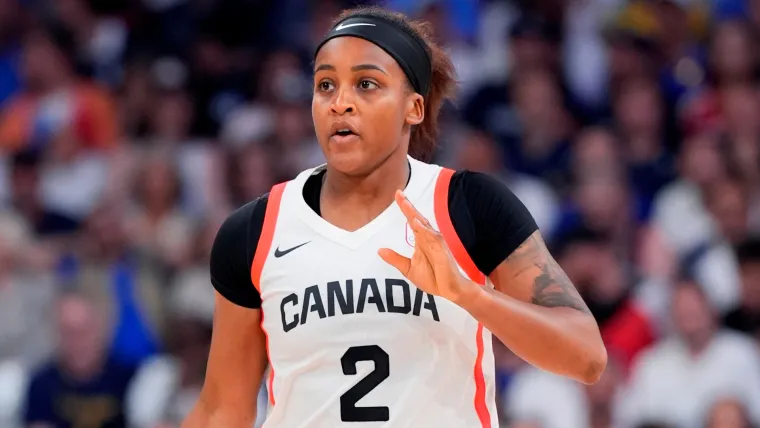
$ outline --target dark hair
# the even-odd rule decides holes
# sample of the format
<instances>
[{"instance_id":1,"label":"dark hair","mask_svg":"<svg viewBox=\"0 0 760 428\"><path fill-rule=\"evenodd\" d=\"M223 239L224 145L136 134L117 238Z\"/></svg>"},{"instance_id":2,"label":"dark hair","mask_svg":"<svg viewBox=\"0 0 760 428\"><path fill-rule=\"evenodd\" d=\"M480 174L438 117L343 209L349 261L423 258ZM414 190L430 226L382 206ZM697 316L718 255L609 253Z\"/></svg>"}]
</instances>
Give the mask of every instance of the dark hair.
<instances>
[{"instance_id":1,"label":"dark hair","mask_svg":"<svg viewBox=\"0 0 760 428\"><path fill-rule=\"evenodd\" d=\"M40 165L42 161L42 157L40 152L36 150L25 150L15 154L11 156L11 170L17 170L27 168L36 168Z\"/></svg>"},{"instance_id":2,"label":"dark hair","mask_svg":"<svg viewBox=\"0 0 760 428\"><path fill-rule=\"evenodd\" d=\"M579 226L557 237L551 244L551 250L554 256L558 258L565 256L573 246L580 245L602 246L610 244L610 240L608 235L600 232L595 231L585 226Z\"/></svg>"},{"instance_id":3,"label":"dark hair","mask_svg":"<svg viewBox=\"0 0 760 428\"><path fill-rule=\"evenodd\" d=\"M431 24L424 21L412 20L400 13L390 11L374 6L368 7L364 6L343 11L334 22L335 24L347 18L360 15L376 17L394 23L406 31L425 46L430 54L432 71L430 86L427 94L423 94L425 114L423 122L412 129L409 147L409 154L416 159L425 161L430 159L436 147L438 135L438 115L445 100L453 98L456 87L455 69L448 55L433 39L433 32Z\"/></svg>"},{"instance_id":4,"label":"dark hair","mask_svg":"<svg viewBox=\"0 0 760 428\"><path fill-rule=\"evenodd\" d=\"M651 76L645 75L626 78L619 82L612 95L613 103L616 104L620 102L623 97L637 90L644 90L649 92L655 96L656 102L663 104L663 98L655 78Z\"/></svg>"},{"instance_id":5,"label":"dark hair","mask_svg":"<svg viewBox=\"0 0 760 428\"><path fill-rule=\"evenodd\" d=\"M36 45L40 44L47 45L55 49L63 59L69 62L71 58L76 57L76 42L74 36L71 32L60 27L52 26L40 26L34 28L25 35L23 42L27 45Z\"/></svg>"},{"instance_id":6,"label":"dark hair","mask_svg":"<svg viewBox=\"0 0 760 428\"><path fill-rule=\"evenodd\" d=\"M738 244L735 249L736 255L739 265L743 265L751 263L760 263L760 238L753 237L745 240Z\"/></svg>"},{"instance_id":7,"label":"dark hair","mask_svg":"<svg viewBox=\"0 0 760 428\"><path fill-rule=\"evenodd\" d=\"M646 421L648 422L641 423L636 426L636 428L671 428L671 425L669 425L664 423L653 421Z\"/></svg>"}]
</instances>

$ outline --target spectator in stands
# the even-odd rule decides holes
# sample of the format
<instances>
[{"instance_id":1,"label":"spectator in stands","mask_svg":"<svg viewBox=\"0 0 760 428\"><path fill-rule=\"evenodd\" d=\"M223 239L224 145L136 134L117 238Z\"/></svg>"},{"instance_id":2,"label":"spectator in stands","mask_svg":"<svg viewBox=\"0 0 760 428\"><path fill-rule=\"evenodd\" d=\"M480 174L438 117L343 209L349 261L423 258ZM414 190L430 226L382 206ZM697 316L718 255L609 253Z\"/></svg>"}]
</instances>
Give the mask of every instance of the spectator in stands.
<instances>
[{"instance_id":1,"label":"spectator in stands","mask_svg":"<svg viewBox=\"0 0 760 428\"><path fill-rule=\"evenodd\" d=\"M708 188L704 196L706 206L717 228L717 233L693 253L689 257L685 262L687 270L692 273L697 281L704 289L713 306L718 310L720 314L724 314L738 302L740 291L740 284L738 266L733 247L741 242L748 233L748 192L744 182L736 178L728 178L712 183Z\"/></svg>"},{"instance_id":2,"label":"spectator in stands","mask_svg":"<svg viewBox=\"0 0 760 428\"><path fill-rule=\"evenodd\" d=\"M752 335L760 341L760 239L747 239L736 247L736 255L739 264L741 283L741 295L737 306L727 313L724 319L725 325L732 329Z\"/></svg>"},{"instance_id":3,"label":"spectator in stands","mask_svg":"<svg viewBox=\"0 0 760 428\"><path fill-rule=\"evenodd\" d=\"M557 239L562 240L563 235L574 233L576 229L590 229L597 233L610 236L621 257L629 259L635 254L641 222L637 221L635 202L631 200L624 154L621 150L621 143L609 128L598 126L584 128L576 137L574 142L571 174L573 186L568 189L573 197L565 207Z\"/></svg>"},{"instance_id":4,"label":"spectator in stands","mask_svg":"<svg viewBox=\"0 0 760 428\"><path fill-rule=\"evenodd\" d=\"M77 77L68 59L69 52L64 48L66 41L62 38L55 39L52 35L37 31L28 35L24 43L23 66L25 90L13 98L0 119L0 146L5 150L15 151L27 148L41 149L53 143L60 132L69 132L77 136L77 146L71 149L89 148L104 149L115 147L119 142L119 131L112 101L107 93L90 82Z\"/></svg>"},{"instance_id":5,"label":"spectator in stands","mask_svg":"<svg viewBox=\"0 0 760 428\"><path fill-rule=\"evenodd\" d=\"M687 140L680 155L679 164L681 178L664 189L657 197L651 231L662 239L656 247L648 247L651 253L673 258L703 286L712 304L722 313L731 308L738 297L738 270L730 243L745 236L747 232L747 210L744 191L740 182L729 177L729 163L715 136L708 134L701 134Z\"/></svg>"},{"instance_id":6,"label":"spectator in stands","mask_svg":"<svg viewBox=\"0 0 760 428\"><path fill-rule=\"evenodd\" d=\"M650 420L666 422L676 427L687 428L702 426L707 422L704 412L716 399L726 394L736 396L746 403L760 403L760 355L755 344L746 337L721 329L717 323L715 311L709 306L709 302L701 288L690 280L681 280L673 291L672 310L674 334L643 353L634 368L628 394L625 403L625 416L627 423L635 424ZM749 406L752 420L760 422L760 406Z\"/></svg>"},{"instance_id":7,"label":"spectator in stands","mask_svg":"<svg viewBox=\"0 0 760 428\"><path fill-rule=\"evenodd\" d=\"M508 397L511 382L520 368L524 367L524 362L512 352L503 344L499 340L494 338L492 341L494 353L496 380L496 396L499 420L506 424L510 418Z\"/></svg>"},{"instance_id":8,"label":"spectator in stands","mask_svg":"<svg viewBox=\"0 0 760 428\"><path fill-rule=\"evenodd\" d=\"M504 68L509 70L509 76L497 82L485 82L479 87L473 90L473 95L466 100L462 113L464 122L470 127L488 132L502 145L507 146L516 145L522 134L523 119L517 113L518 89L525 85L527 77L533 75L535 70L542 70L534 81L545 82L548 76L551 96L559 96L560 108L565 104L567 97L562 85L555 80L559 58L557 46L561 37L561 30L541 17L530 14L520 14L509 29L509 59ZM508 158L507 160L519 166L519 159ZM535 92L531 88L527 92Z\"/></svg>"},{"instance_id":9,"label":"spectator in stands","mask_svg":"<svg viewBox=\"0 0 760 428\"><path fill-rule=\"evenodd\" d=\"M277 151L277 147L268 140L260 143L254 142L238 152L231 153L229 161L230 165L228 169L228 183L232 206L237 208L248 202L269 191L282 175L275 160Z\"/></svg>"},{"instance_id":10,"label":"spectator in stands","mask_svg":"<svg viewBox=\"0 0 760 428\"><path fill-rule=\"evenodd\" d=\"M128 417L135 428L156 428L160 423L172 428L181 422L197 399L204 378L214 307L213 289L207 286L209 279L208 268L210 250L219 226L218 222L210 221L201 228L195 237L191 265L176 276L171 287L170 302L169 331L175 332L167 339L167 351L147 360L141 365L129 392L128 405Z\"/></svg>"},{"instance_id":11,"label":"spectator in stands","mask_svg":"<svg viewBox=\"0 0 760 428\"><path fill-rule=\"evenodd\" d=\"M720 87L731 84L742 83L751 83L759 77L760 58L755 47L758 41L750 23L742 19L729 19L717 23L712 31L709 43L709 78L715 86Z\"/></svg>"},{"instance_id":12,"label":"spectator in stands","mask_svg":"<svg viewBox=\"0 0 760 428\"><path fill-rule=\"evenodd\" d=\"M153 101L150 106L148 122L148 135L144 144L150 146L168 146L172 147L190 143L192 139L190 135L190 130L193 120L192 106L190 97L184 91L165 89L155 83Z\"/></svg>"},{"instance_id":13,"label":"spectator in stands","mask_svg":"<svg viewBox=\"0 0 760 428\"><path fill-rule=\"evenodd\" d=\"M184 213L197 218L206 215L226 202L223 187L225 167L223 163L225 152L209 139L192 136L190 130L194 119L190 94L182 90L162 88L158 82L159 78L154 76L150 85L151 96L144 107L147 111L145 135L135 142L139 149L131 152L132 172L137 178L145 168L142 164L149 162L160 152L176 166L181 194L180 207Z\"/></svg>"},{"instance_id":14,"label":"spectator in stands","mask_svg":"<svg viewBox=\"0 0 760 428\"><path fill-rule=\"evenodd\" d=\"M23 16L23 10L19 1L15 0L0 0L0 104L3 104L21 88L21 77L17 65L20 57L19 40L21 34L24 27L23 19L18 19Z\"/></svg>"},{"instance_id":15,"label":"spectator in stands","mask_svg":"<svg viewBox=\"0 0 760 428\"><path fill-rule=\"evenodd\" d=\"M739 177L746 182L752 198L760 196L760 143L760 123L756 118L760 116L760 97L756 88L751 84L736 84L728 87L722 92L723 113L726 138L724 142L727 147L728 157L731 163L731 169L735 169ZM758 202L753 199L749 202Z\"/></svg>"},{"instance_id":16,"label":"spectator in stands","mask_svg":"<svg viewBox=\"0 0 760 428\"><path fill-rule=\"evenodd\" d=\"M100 308L81 295L68 294L59 299L56 310L56 321L59 338L59 345L55 360L39 369L32 377L26 400L25 422L32 427L125 427L124 401L128 385L134 374L134 369L110 359L107 352L107 318Z\"/></svg>"},{"instance_id":17,"label":"spectator in stands","mask_svg":"<svg viewBox=\"0 0 760 428\"><path fill-rule=\"evenodd\" d=\"M672 157L665 143L665 108L655 81L644 78L637 78L623 82L615 95L613 109L615 114L617 129L621 136L622 148L627 167L633 194L637 201L637 219L648 220L653 200L658 191L666 185L674 178L675 172Z\"/></svg>"},{"instance_id":18,"label":"spectator in stands","mask_svg":"<svg viewBox=\"0 0 760 428\"><path fill-rule=\"evenodd\" d=\"M149 122L155 110L155 100L157 93L150 64L147 60L130 62L125 68L122 80L117 104L119 121L125 134L138 141L145 136L149 126Z\"/></svg>"},{"instance_id":19,"label":"spectator in stands","mask_svg":"<svg viewBox=\"0 0 760 428\"><path fill-rule=\"evenodd\" d=\"M732 139L736 139L737 130L757 128L756 120L744 121L748 117L757 117L757 107L752 105L753 86L760 77L760 58L755 47L758 42L755 32L750 23L742 18L731 18L716 23L708 43L709 61L704 87L692 96L684 100L681 110L682 118L687 119L686 130L690 132L727 127Z\"/></svg>"},{"instance_id":20,"label":"spectator in stands","mask_svg":"<svg viewBox=\"0 0 760 428\"><path fill-rule=\"evenodd\" d=\"M535 368L522 366L524 367L515 374L505 395L504 407L509 418L515 421L537 423L543 428L590 428L589 419L583 385Z\"/></svg>"},{"instance_id":21,"label":"spectator in stands","mask_svg":"<svg viewBox=\"0 0 760 428\"><path fill-rule=\"evenodd\" d=\"M711 407L707 421L706 428L751 428L752 426L748 419L748 415L744 403L738 400L728 398L719 400Z\"/></svg>"},{"instance_id":22,"label":"spectator in stands","mask_svg":"<svg viewBox=\"0 0 760 428\"><path fill-rule=\"evenodd\" d=\"M720 148L720 143L715 135L706 133L695 135L683 143L678 160L679 179L662 189L656 197L652 220L653 226L663 237L663 243L675 252L679 259L685 258L699 247L712 238L716 232L716 227L704 203L704 195L711 184L723 180L728 174L727 162L724 153Z\"/></svg>"},{"instance_id":23,"label":"spectator in stands","mask_svg":"<svg viewBox=\"0 0 760 428\"><path fill-rule=\"evenodd\" d=\"M194 281L177 283L173 290L170 328L173 333L167 342L167 353L159 355L146 361L140 368L130 388L128 395L128 414L131 424L136 428L152 428L159 426L175 427L184 420L198 399L205 375L205 365L208 355L211 333L211 319L213 315L213 291L204 286L208 277Z\"/></svg>"},{"instance_id":24,"label":"spectator in stands","mask_svg":"<svg viewBox=\"0 0 760 428\"><path fill-rule=\"evenodd\" d=\"M597 127L586 127L575 136L572 164L572 177L575 182L580 182L584 179L595 176L615 176L620 177L624 175L623 155L620 149L621 143L610 129L601 126Z\"/></svg>"},{"instance_id":25,"label":"spectator in stands","mask_svg":"<svg viewBox=\"0 0 760 428\"><path fill-rule=\"evenodd\" d=\"M664 97L668 105L675 106L686 93L700 86L705 76L705 64L706 60L704 50L698 42L699 33L703 31L705 19L700 19L704 13L697 2L686 2L678 0L651 1L658 23L658 45L663 68L660 70L661 84Z\"/></svg>"},{"instance_id":26,"label":"spectator in stands","mask_svg":"<svg viewBox=\"0 0 760 428\"><path fill-rule=\"evenodd\" d=\"M651 3L641 1L629 2L615 15L613 19L603 31L608 45L609 69L609 91L615 93L622 83L631 79L645 78L656 76L659 67L658 46L656 39L659 35L660 29L656 16Z\"/></svg>"},{"instance_id":27,"label":"spectator in stands","mask_svg":"<svg viewBox=\"0 0 760 428\"><path fill-rule=\"evenodd\" d=\"M192 74L189 83L189 89L194 93L193 102L193 114L194 118L192 130L193 134L206 138L213 138L219 131L221 126L232 111L244 103L246 85L248 77L246 71L241 63L242 57L236 56L232 47L225 43L213 32L201 35L194 45Z\"/></svg>"},{"instance_id":28,"label":"spectator in stands","mask_svg":"<svg viewBox=\"0 0 760 428\"><path fill-rule=\"evenodd\" d=\"M578 229L587 229L606 236L610 239L617 254L621 257L629 257L634 249L634 239L638 231L637 225L634 221L634 215L627 181L621 176L610 174L599 174L595 175L586 175L580 178L572 189L572 198L570 203L566 205L556 238L561 241L565 235L574 233Z\"/></svg>"},{"instance_id":29,"label":"spectator in stands","mask_svg":"<svg viewBox=\"0 0 760 428\"><path fill-rule=\"evenodd\" d=\"M42 166L41 154L33 151L24 151L13 156L11 160L11 198L13 210L25 220L36 237L44 238L52 235L69 234L77 230L81 224L76 219L46 207L40 199L40 178Z\"/></svg>"},{"instance_id":30,"label":"spectator in stands","mask_svg":"<svg viewBox=\"0 0 760 428\"><path fill-rule=\"evenodd\" d=\"M625 375L624 370L617 358L614 357L609 360L607 368L600 381L593 385L586 386L585 390L587 410L589 415L589 428L611 428L621 426L620 415L620 409L625 398L623 392L623 387L625 379Z\"/></svg>"},{"instance_id":31,"label":"spectator in stands","mask_svg":"<svg viewBox=\"0 0 760 428\"><path fill-rule=\"evenodd\" d=\"M543 68L547 68L553 72L559 72L560 58L558 48L562 35L562 30L556 23L539 14L528 12L519 15L509 30L512 71L518 72Z\"/></svg>"},{"instance_id":32,"label":"spectator in stands","mask_svg":"<svg viewBox=\"0 0 760 428\"><path fill-rule=\"evenodd\" d=\"M24 405L25 393L27 388L28 376L26 372L19 363L12 361L0 361L0 425L9 428L19 428L23 427L20 416Z\"/></svg>"},{"instance_id":33,"label":"spectator in stands","mask_svg":"<svg viewBox=\"0 0 760 428\"><path fill-rule=\"evenodd\" d=\"M493 138L485 132L470 130L465 133L463 143L457 149L456 157L453 162L456 168L486 173L505 182L508 187L526 206L531 213L546 239L551 240L559 219L559 200L554 190L545 182L539 178L506 169L503 150Z\"/></svg>"},{"instance_id":34,"label":"spectator in stands","mask_svg":"<svg viewBox=\"0 0 760 428\"><path fill-rule=\"evenodd\" d=\"M22 226L7 219L0 218L0 362L6 361L19 364L22 369L31 370L38 364L47 359L53 347L54 339L50 317L55 290L52 276L40 265L34 266L29 260L33 255L28 254L27 249L36 244L31 235Z\"/></svg>"},{"instance_id":35,"label":"spectator in stands","mask_svg":"<svg viewBox=\"0 0 760 428\"><path fill-rule=\"evenodd\" d=\"M52 3L55 8L53 23L57 31L72 39L72 50L70 54L78 69L83 73L91 76L102 83L114 86L119 82L121 67L126 48L129 33L125 22L115 14L100 16L91 7L91 2L84 0L58 0Z\"/></svg>"},{"instance_id":36,"label":"spectator in stands","mask_svg":"<svg viewBox=\"0 0 760 428\"><path fill-rule=\"evenodd\" d=\"M0 149L12 153L27 150L40 151L45 160L41 175L40 192L43 203L48 208L80 221L90 213L95 201L106 188L109 176L108 156L120 141L117 120L110 95L102 89L76 76L67 58L62 41L42 32L33 32L25 38L23 67L26 89L14 97L0 115Z\"/></svg>"},{"instance_id":37,"label":"spectator in stands","mask_svg":"<svg viewBox=\"0 0 760 428\"><path fill-rule=\"evenodd\" d=\"M615 253L610 241L602 234L586 229L577 229L571 234L567 235L554 248L555 256L578 289L599 324L608 352L619 359L620 368L625 372L635 357L654 341L656 333L652 320L642 304L638 295L637 280L630 267Z\"/></svg>"},{"instance_id":38,"label":"spectator in stands","mask_svg":"<svg viewBox=\"0 0 760 428\"><path fill-rule=\"evenodd\" d=\"M543 178L559 189L568 178L570 155L569 138L575 127L574 119L566 108L560 86L556 76L546 69L535 69L518 73L515 77L511 89L517 116L520 124L520 136L515 142L504 144L511 169L527 174ZM545 126L549 122L553 126Z\"/></svg>"},{"instance_id":39,"label":"spectator in stands","mask_svg":"<svg viewBox=\"0 0 760 428\"><path fill-rule=\"evenodd\" d=\"M757 119L760 115L760 92L755 85L744 85L726 89L723 103L726 126L726 145L731 169L735 170L739 178L743 181L746 188L746 194L749 214L747 227L751 233L760 234L760 123Z\"/></svg>"},{"instance_id":40,"label":"spectator in stands","mask_svg":"<svg viewBox=\"0 0 760 428\"><path fill-rule=\"evenodd\" d=\"M274 128L270 137L280 159L279 163L287 175L291 176L304 169L318 166L325 163L325 159L313 134L313 125L305 109L301 103L286 102L278 104L274 110L275 118Z\"/></svg>"},{"instance_id":41,"label":"spectator in stands","mask_svg":"<svg viewBox=\"0 0 760 428\"><path fill-rule=\"evenodd\" d=\"M133 247L144 256L153 259L169 269L177 269L187 264L194 223L181 209L181 184L175 164L175 159L161 153L145 156L138 173L134 194L134 204L127 219L128 236Z\"/></svg>"},{"instance_id":42,"label":"spectator in stands","mask_svg":"<svg viewBox=\"0 0 760 428\"><path fill-rule=\"evenodd\" d=\"M525 365L513 376L503 402L508 417L517 421L538 423L544 428L608 428L622 426L620 418L625 399L624 390L624 374L621 366L613 354L609 361L606 372L597 384L587 387Z\"/></svg>"},{"instance_id":43,"label":"spectator in stands","mask_svg":"<svg viewBox=\"0 0 760 428\"><path fill-rule=\"evenodd\" d=\"M113 337L109 348L113 357L131 365L136 365L160 350L166 315L166 278L163 265L147 257L141 257L129 240L125 208L116 201L106 200L88 220L79 241L65 256L70 263L68 276L71 286L84 291L105 308L107 313L115 315Z\"/></svg>"},{"instance_id":44,"label":"spectator in stands","mask_svg":"<svg viewBox=\"0 0 760 428\"><path fill-rule=\"evenodd\" d=\"M531 420L519 420L507 426L514 428L543 428L546 426L545 425L535 421Z\"/></svg>"}]
</instances>

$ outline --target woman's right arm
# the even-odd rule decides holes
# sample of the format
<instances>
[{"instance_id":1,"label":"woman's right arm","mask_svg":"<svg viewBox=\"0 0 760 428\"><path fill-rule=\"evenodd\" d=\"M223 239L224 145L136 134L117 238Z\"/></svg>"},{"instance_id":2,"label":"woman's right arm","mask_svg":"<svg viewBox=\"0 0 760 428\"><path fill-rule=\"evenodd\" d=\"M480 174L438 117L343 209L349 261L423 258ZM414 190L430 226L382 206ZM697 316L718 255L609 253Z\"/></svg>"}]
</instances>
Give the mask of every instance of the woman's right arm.
<instances>
[{"instance_id":1,"label":"woman's right arm","mask_svg":"<svg viewBox=\"0 0 760 428\"><path fill-rule=\"evenodd\" d=\"M181 428L250 428L256 419L257 398L264 372L267 366L267 359L265 337L261 327L261 310L238 306L217 293L215 301L216 307L213 324L213 333L205 381L199 400L183 424Z\"/></svg>"},{"instance_id":2,"label":"woman's right arm","mask_svg":"<svg viewBox=\"0 0 760 428\"><path fill-rule=\"evenodd\" d=\"M225 220L217 233L210 255L210 278L216 291L212 338L204 385L198 402L181 428L251 428L256 417L257 399L265 369L268 363L265 336L261 328L261 299L257 287L252 281L251 266L263 225L268 199L266 195L241 207Z\"/></svg>"}]
</instances>

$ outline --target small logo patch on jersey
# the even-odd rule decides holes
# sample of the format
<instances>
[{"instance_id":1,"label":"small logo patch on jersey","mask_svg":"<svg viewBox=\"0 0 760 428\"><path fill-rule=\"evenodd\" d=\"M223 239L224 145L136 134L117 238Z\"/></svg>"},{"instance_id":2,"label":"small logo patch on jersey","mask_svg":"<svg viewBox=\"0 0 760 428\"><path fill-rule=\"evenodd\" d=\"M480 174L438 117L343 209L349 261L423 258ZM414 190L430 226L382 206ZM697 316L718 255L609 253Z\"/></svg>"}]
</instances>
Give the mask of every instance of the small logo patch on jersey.
<instances>
[{"instance_id":1,"label":"small logo patch on jersey","mask_svg":"<svg viewBox=\"0 0 760 428\"><path fill-rule=\"evenodd\" d=\"M406 224L405 231L406 241L411 247L415 247L415 238L414 233L411 227L407 222Z\"/></svg>"},{"instance_id":2,"label":"small logo patch on jersey","mask_svg":"<svg viewBox=\"0 0 760 428\"><path fill-rule=\"evenodd\" d=\"M274 257L278 258L282 257L295 250L309 243L311 241L308 241L303 243L285 250L280 250L278 245L274 253Z\"/></svg>"}]
</instances>

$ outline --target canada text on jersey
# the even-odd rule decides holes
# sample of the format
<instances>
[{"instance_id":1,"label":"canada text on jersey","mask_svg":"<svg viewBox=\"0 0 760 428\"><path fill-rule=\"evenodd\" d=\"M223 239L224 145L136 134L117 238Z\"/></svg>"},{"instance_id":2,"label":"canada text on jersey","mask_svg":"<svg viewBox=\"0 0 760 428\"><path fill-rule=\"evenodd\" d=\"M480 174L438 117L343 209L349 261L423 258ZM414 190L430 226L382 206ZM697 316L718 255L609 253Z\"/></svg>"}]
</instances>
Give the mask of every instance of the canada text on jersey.
<instances>
[{"instance_id":1,"label":"canada text on jersey","mask_svg":"<svg viewBox=\"0 0 760 428\"><path fill-rule=\"evenodd\" d=\"M402 279L389 278L384 280L379 280L372 278L361 279L357 299L354 299L354 281L350 279L343 282L339 281L331 281L326 284L326 298L323 298L319 285L313 285L303 289L301 299L297 293L292 293L284 297L280 303L280 308L283 331L288 332L310 320L331 317L338 315L361 314L368 308L375 308L378 313L412 314L420 317L423 309L436 321L440 321L434 296L420 290ZM381 286L377 283L384 284L384 292L381 292Z\"/></svg>"}]
</instances>

